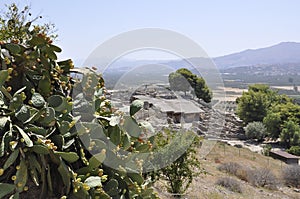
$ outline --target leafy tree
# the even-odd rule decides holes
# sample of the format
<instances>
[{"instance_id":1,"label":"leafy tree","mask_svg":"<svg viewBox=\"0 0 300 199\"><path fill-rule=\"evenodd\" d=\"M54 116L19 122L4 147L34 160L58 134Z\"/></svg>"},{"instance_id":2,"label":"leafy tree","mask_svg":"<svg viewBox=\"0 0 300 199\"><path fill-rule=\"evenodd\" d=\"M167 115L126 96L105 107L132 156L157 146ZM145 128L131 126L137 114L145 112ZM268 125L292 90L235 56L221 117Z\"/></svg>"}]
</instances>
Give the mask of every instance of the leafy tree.
<instances>
[{"instance_id":1,"label":"leafy tree","mask_svg":"<svg viewBox=\"0 0 300 199\"><path fill-rule=\"evenodd\" d=\"M291 146L296 146L300 145L300 125L295 122L291 120L287 120L283 125L282 131L281 131L280 135L280 139L281 143L285 144L288 148Z\"/></svg>"},{"instance_id":2,"label":"leafy tree","mask_svg":"<svg viewBox=\"0 0 300 199\"><path fill-rule=\"evenodd\" d=\"M281 125L282 121L281 118L281 114L278 112L273 112L269 111L269 112L265 118L264 117L263 122L267 128L268 136L274 139L277 139L279 137L281 130Z\"/></svg>"},{"instance_id":3,"label":"leafy tree","mask_svg":"<svg viewBox=\"0 0 300 199\"><path fill-rule=\"evenodd\" d=\"M211 102L212 97L212 93L206 84L205 80L201 77L199 77L187 69L185 68L181 68L176 71L176 72L169 74L169 78L170 88L175 91L182 91L186 93L191 88L193 93L195 94L198 99L202 99L204 101L208 103Z\"/></svg>"},{"instance_id":4,"label":"leafy tree","mask_svg":"<svg viewBox=\"0 0 300 199\"><path fill-rule=\"evenodd\" d=\"M238 106L237 111L238 116L243 120L245 124L255 121L263 122L266 127L268 136L275 139L281 138L281 142L288 146L295 145L299 143L299 134L298 130L300 121L300 106L294 103L293 103L292 99L284 95L280 95L270 89L268 86L264 85L257 84L255 85L249 86L248 92L244 92L242 96L237 99ZM253 133L249 136L252 137Z\"/></svg>"},{"instance_id":5,"label":"leafy tree","mask_svg":"<svg viewBox=\"0 0 300 199\"><path fill-rule=\"evenodd\" d=\"M201 140L198 136L195 136L193 132L179 132L168 129L164 129L164 131L159 133L155 139L154 144L154 150L159 151L158 156L159 156L158 160L161 165L163 161L166 166L158 170L155 174L158 178L161 178L167 181L167 188L168 192L172 193L180 197L181 194L184 194L187 189L188 189L194 178L205 172L201 167L200 163L196 155L196 149L199 145ZM174 157L179 157L174 161Z\"/></svg>"},{"instance_id":6,"label":"leafy tree","mask_svg":"<svg viewBox=\"0 0 300 199\"><path fill-rule=\"evenodd\" d=\"M210 89L207 86L204 79L201 77L195 77L197 78L192 81L196 83L192 84L194 85L193 89L195 94L198 99L202 99L203 101L207 103L211 102L212 97L212 93Z\"/></svg>"},{"instance_id":7,"label":"leafy tree","mask_svg":"<svg viewBox=\"0 0 300 199\"><path fill-rule=\"evenodd\" d=\"M268 85L262 84L252 84L254 85L250 85L248 89L250 91L258 92L262 92L267 94L268 93L272 93L272 89L271 91L270 88Z\"/></svg>"},{"instance_id":8,"label":"leafy tree","mask_svg":"<svg viewBox=\"0 0 300 199\"><path fill-rule=\"evenodd\" d=\"M250 122L252 123L248 123L248 124L245 128L245 133L248 139L256 139L260 141L263 140L263 139L266 135L266 129L265 125L261 122Z\"/></svg>"},{"instance_id":9,"label":"leafy tree","mask_svg":"<svg viewBox=\"0 0 300 199\"><path fill-rule=\"evenodd\" d=\"M174 72L169 75L169 77L170 89L176 91L181 91L185 92L185 96L186 94L186 92L190 90L191 86L189 82L187 80L182 74L175 72Z\"/></svg>"},{"instance_id":10,"label":"leafy tree","mask_svg":"<svg viewBox=\"0 0 300 199\"><path fill-rule=\"evenodd\" d=\"M300 156L300 146L291 146L287 151L287 152L297 156Z\"/></svg>"},{"instance_id":11,"label":"leafy tree","mask_svg":"<svg viewBox=\"0 0 300 199\"><path fill-rule=\"evenodd\" d=\"M189 82L190 82L192 87L195 85L192 85L192 80L195 79L196 75L194 74L189 70L185 68L180 68L182 69L178 69L176 72L180 74L185 77L188 81Z\"/></svg>"},{"instance_id":12,"label":"leafy tree","mask_svg":"<svg viewBox=\"0 0 300 199\"><path fill-rule=\"evenodd\" d=\"M292 120L297 123L300 123L300 106L291 102L286 102L288 103L282 103L276 104L269 108L267 115L264 119L264 123L267 128L267 129L269 136L275 139L279 138L280 134L281 134L284 123L289 120Z\"/></svg>"},{"instance_id":13,"label":"leafy tree","mask_svg":"<svg viewBox=\"0 0 300 199\"><path fill-rule=\"evenodd\" d=\"M245 124L248 124L249 122L258 121L262 121L265 116L266 116L267 110L269 106L268 100L266 94L259 92L249 91L244 93L241 97L237 99L238 106L237 107L237 115L242 119Z\"/></svg>"},{"instance_id":14,"label":"leafy tree","mask_svg":"<svg viewBox=\"0 0 300 199\"><path fill-rule=\"evenodd\" d=\"M255 85L250 85L247 92L243 92L242 96L236 99L238 105L237 108L237 115L242 119L245 124L248 124L249 122L258 121L263 121L264 118L267 114L268 109L274 104L284 102L289 100L287 97L278 95L278 94L270 89L269 86L261 84L253 84Z\"/></svg>"}]
</instances>

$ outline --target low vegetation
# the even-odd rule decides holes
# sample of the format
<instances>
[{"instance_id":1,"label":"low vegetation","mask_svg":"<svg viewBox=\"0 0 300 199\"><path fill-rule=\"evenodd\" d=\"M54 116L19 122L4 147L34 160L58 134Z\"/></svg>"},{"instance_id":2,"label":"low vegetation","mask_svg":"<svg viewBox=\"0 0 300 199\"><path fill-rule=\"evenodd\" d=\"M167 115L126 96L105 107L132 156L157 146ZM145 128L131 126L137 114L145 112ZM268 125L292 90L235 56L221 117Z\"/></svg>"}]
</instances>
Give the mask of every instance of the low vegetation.
<instances>
[{"instance_id":1,"label":"low vegetation","mask_svg":"<svg viewBox=\"0 0 300 199\"><path fill-rule=\"evenodd\" d=\"M276 177L272 172L271 170L266 168L252 169L234 162L230 162L226 163L223 163L217 168L221 171L228 173L237 177L242 180L250 183L254 186L258 187L262 187L270 189L276 189L278 184L278 181Z\"/></svg>"},{"instance_id":2,"label":"low vegetation","mask_svg":"<svg viewBox=\"0 0 300 199\"><path fill-rule=\"evenodd\" d=\"M300 166L298 165L290 165L292 166L287 166L283 171L283 179L285 184L289 186L294 186L292 187L300 188Z\"/></svg>"},{"instance_id":3,"label":"low vegetation","mask_svg":"<svg viewBox=\"0 0 300 199\"><path fill-rule=\"evenodd\" d=\"M249 139L257 139L258 141L262 141L265 136L266 136L267 132L266 132L267 130L265 126L262 122L250 122L252 123L248 123L246 127L244 128L246 137Z\"/></svg>"},{"instance_id":4,"label":"low vegetation","mask_svg":"<svg viewBox=\"0 0 300 199\"><path fill-rule=\"evenodd\" d=\"M227 162L229 163L224 163L219 166L218 167L219 170L225 172L229 174L236 175L237 175L238 170L239 170L243 167L239 164L234 162Z\"/></svg>"},{"instance_id":5,"label":"low vegetation","mask_svg":"<svg viewBox=\"0 0 300 199\"><path fill-rule=\"evenodd\" d=\"M216 183L216 185L219 185L226 188L227 189L234 192L242 193L242 189L240 184L241 183L236 180L232 178L228 177L225 177L218 179Z\"/></svg>"},{"instance_id":6,"label":"low vegetation","mask_svg":"<svg viewBox=\"0 0 300 199\"><path fill-rule=\"evenodd\" d=\"M278 181L276 177L272 172L270 169L266 168L259 168L261 169L257 169L249 170L249 174L247 175L248 179L248 183L249 182L254 186L258 187L262 187L273 190L277 189Z\"/></svg>"},{"instance_id":7,"label":"low vegetation","mask_svg":"<svg viewBox=\"0 0 300 199\"><path fill-rule=\"evenodd\" d=\"M266 156L269 156L270 154L271 149L272 151L272 145L268 144L265 144L263 147L262 154Z\"/></svg>"}]
</instances>

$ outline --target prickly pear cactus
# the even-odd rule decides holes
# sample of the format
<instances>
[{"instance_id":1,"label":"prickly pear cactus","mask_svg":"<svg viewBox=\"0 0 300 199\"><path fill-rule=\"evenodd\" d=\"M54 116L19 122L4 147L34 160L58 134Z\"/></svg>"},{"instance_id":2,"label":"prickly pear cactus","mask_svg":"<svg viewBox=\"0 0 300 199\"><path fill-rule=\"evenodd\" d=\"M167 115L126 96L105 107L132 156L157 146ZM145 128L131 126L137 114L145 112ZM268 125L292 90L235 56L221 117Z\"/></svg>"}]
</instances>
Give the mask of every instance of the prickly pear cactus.
<instances>
[{"instance_id":1,"label":"prickly pear cactus","mask_svg":"<svg viewBox=\"0 0 300 199\"><path fill-rule=\"evenodd\" d=\"M105 97L106 92L103 79L93 71L84 72L75 69L71 60L57 61L57 53L61 52L60 48L54 45L49 37L38 28L30 28L30 23L26 30L29 37L21 42L14 40L0 41L0 170L0 198L10 197L17 198L39 197L46 198L157 198L151 187L151 182L143 177L142 172L143 161L130 155L133 152L150 152L152 144L149 140L139 138L142 129L133 116L140 108L139 103L132 105L130 115L115 111L110 103ZM70 76L73 71L82 73L82 79ZM125 124L136 123L134 131ZM127 153L119 154L120 150ZM115 165L114 169L109 165Z\"/></svg>"}]
</instances>

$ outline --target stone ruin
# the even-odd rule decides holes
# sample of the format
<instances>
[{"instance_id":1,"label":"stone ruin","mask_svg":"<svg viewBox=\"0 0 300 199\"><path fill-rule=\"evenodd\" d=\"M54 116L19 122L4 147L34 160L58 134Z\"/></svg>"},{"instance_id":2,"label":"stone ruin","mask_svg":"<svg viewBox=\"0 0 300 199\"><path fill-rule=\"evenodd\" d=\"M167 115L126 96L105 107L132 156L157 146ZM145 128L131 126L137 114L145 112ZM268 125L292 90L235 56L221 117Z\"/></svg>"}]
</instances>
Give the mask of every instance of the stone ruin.
<instances>
[{"instance_id":1,"label":"stone ruin","mask_svg":"<svg viewBox=\"0 0 300 199\"><path fill-rule=\"evenodd\" d=\"M149 85L132 92L128 90L124 91L115 91L111 93L112 101L123 111L129 110L130 101L131 102L136 99L144 100L144 108L135 115L136 119L141 121L145 120L152 124L155 129L159 130L164 127L181 128L191 129L199 134L209 138L220 139L245 139L244 131L242 127L242 121L237 118L233 113L225 112L221 112L212 108L208 105L195 100L191 97L182 95L177 95L172 91L168 89L165 85ZM223 101L222 106L226 105Z\"/></svg>"}]
</instances>

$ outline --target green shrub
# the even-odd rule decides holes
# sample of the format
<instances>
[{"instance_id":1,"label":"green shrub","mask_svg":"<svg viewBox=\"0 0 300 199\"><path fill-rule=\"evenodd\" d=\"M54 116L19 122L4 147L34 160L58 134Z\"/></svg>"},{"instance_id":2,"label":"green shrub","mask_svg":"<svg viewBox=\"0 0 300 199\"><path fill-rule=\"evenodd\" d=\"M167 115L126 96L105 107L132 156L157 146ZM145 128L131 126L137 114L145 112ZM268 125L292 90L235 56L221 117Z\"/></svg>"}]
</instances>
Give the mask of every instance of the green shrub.
<instances>
[{"instance_id":1,"label":"green shrub","mask_svg":"<svg viewBox=\"0 0 300 199\"><path fill-rule=\"evenodd\" d=\"M260 141L263 140L263 139L266 135L266 128L262 122L253 122L249 123L244 129L245 129L245 134L248 139L256 139Z\"/></svg>"},{"instance_id":2,"label":"green shrub","mask_svg":"<svg viewBox=\"0 0 300 199\"><path fill-rule=\"evenodd\" d=\"M287 150L287 152L297 156L300 156L300 146L292 146L291 148Z\"/></svg>"},{"instance_id":3,"label":"green shrub","mask_svg":"<svg viewBox=\"0 0 300 199\"><path fill-rule=\"evenodd\" d=\"M240 184L241 183L236 180L228 177L223 177L225 178L218 179L216 183L216 185L219 185L224 187L231 191L235 192L242 193L242 189Z\"/></svg>"},{"instance_id":4,"label":"green shrub","mask_svg":"<svg viewBox=\"0 0 300 199\"><path fill-rule=\"evenodd\" d=\"M266 156L269 156L270 150L271 152L272 146L269 144L267 144L263 146L262 154Z\"/></svg>"}]
</instances>

